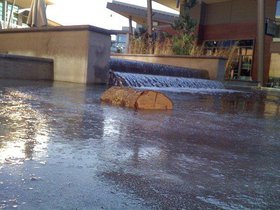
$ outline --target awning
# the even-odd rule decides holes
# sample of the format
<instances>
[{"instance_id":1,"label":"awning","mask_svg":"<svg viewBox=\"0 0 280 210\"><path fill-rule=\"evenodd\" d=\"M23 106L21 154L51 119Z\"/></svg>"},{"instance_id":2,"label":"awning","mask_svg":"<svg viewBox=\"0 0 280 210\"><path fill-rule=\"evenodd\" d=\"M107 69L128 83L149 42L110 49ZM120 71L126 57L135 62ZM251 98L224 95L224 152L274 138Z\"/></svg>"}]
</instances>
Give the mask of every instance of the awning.
<instances>
[{"instance_id":1,"label":"awning","mask_svg":"<svg viewBox=\"0 0 280 210\"><path fill-rule=\"evenodd\" d=\"M147 21L147 8L134 5L116 1L111 2L113 3L107 3L107 8L125 17L129 18L131 17L133 21L134 21L140 24L145 24ZM158 22L160 24L169 24L175 22L173 21L179 17L179 15L177 14L155 10L153 10L153 20L154 22Z\"/></svg>"},{"instance_id":2,"label":"awning","mask_svg":"<svg viewBox=\"0 0 280 210\"><path fill-rule=\"evenodd\" d=\"M177 4L178 0L153 0L153 1L168 7L173 9L179 11L179 7L178 9ZM205 3L208 4L223 2L229 1L231 0L198 0L198 2L200 1ZM180 0L182 1L184 0Z\"/></svg>"},{"instance_id":3,"label":"awning","mask_svg":"<svg viewBox=\"0 0 280 210\"><path fill-rule=\"evenodd\" d=\"M168 7L172 9L180 11L179 10L179 8L177 8L177 0L153 0L153 1Z\"/></svg>"}]
</instances>

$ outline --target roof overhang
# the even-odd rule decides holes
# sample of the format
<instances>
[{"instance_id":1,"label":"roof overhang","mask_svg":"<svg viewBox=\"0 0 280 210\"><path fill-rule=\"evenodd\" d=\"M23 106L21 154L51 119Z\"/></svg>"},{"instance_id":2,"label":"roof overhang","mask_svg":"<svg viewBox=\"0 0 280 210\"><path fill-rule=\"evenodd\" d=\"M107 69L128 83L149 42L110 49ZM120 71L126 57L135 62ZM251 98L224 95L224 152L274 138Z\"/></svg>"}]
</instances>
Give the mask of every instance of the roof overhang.
<instances>
[{"instance_id":1,"label":"roof overhang","mask_svg":"<svg viewBox=\"0 0 280 210\"><path fill-rule=\"evenodd\" d=\"M231 1L233 0L200 0L203 2L207 4L219 3L224 2Z\"/></svg>"},{"instance_id":2,"label":"roof overhang","mask_svg":"<svg viewBox=\"0 0 280 210\"><path fill-rule=\"evenodd\" d=\"M158 3L173 9L175 10L179 10L178 6L177 8L178 2L178 1L181 2L179 1L183 1L181 0L152 0ZM198 0L198 2L203 2L207 4L219 3L221 2L232 1L230 0Z\"/></svg>"},{"instance_id":3,"label":"roof overhang","mask_svg":"<svg viewBox=\"0 0 280 210\"><path fill-rule=\"evenodd\" d=\"M30 8L32 1L33 0L16 0L15 3L17 5L22 8ZM50 5L55 3L57 0L45 0L46 4L46 5ZM8 0L8 2L12 4L14 1L15 0Z\"/></svg>"},{"instance_id":4,"label":"roof overhang","mask_svg":"<svg viewBox=\"0 0 280 210\"><path fill-rule=\"evenodd\" d=\"M107 8L125 17L130 18L134 21L140 24L145 24L147 21L147 8L121 2L115 1L111 2L113 3L108 2L107 4ZM179 15L172 13L165 12L157 10L153 10L153 21L157 22L161 24L168 24L173 23L175 19L176 19L180 16Z\"/></svg>"},{"instance_id":5,"label":"roof overhang","mask_svg":"<svg viewBox=\"0 0 280 210\"><path fill-rule=\"evenodd\" d=\"M179 8L177 8L177 0L153 0L153 1L168 7L175 10L179 10Z\"/></svg>"}]
</instances>

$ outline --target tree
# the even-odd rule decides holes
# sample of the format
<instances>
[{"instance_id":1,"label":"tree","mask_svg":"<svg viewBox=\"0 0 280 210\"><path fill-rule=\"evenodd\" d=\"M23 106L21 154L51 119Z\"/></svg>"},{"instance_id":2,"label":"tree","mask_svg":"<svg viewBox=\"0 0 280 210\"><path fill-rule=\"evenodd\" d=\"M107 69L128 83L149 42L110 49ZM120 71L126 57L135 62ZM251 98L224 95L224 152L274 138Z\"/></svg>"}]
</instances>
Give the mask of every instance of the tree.
<instances>
[{"instance_id":1,"label":"tree","mask_svg":"<svg viewBox=\"0 0 280 210\"><path fill-rule=\"evenodd\" d=\"M197 1L195 0L185 0L183 4L182 3L183 8L181 10L179 18L173 22L172 27L177 31L177 35L173 37L173 50L175 54L178 54L189 55L192 49L194 43L196 39L195 32L197 21L190 16L190 10L196 5Z\"/></svg>"}]
</instances>

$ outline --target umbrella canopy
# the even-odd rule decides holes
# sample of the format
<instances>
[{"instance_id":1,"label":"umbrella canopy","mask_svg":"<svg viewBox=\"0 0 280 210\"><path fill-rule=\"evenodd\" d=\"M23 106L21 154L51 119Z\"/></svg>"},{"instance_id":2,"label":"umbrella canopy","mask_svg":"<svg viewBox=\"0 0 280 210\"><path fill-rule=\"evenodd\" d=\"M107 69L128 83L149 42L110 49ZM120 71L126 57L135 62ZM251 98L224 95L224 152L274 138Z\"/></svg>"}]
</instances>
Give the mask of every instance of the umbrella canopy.
<instances>
[{"instance_id":1,"label":"umbrella canopy","mask_svg":"<svg viewBox=\"0 0 280 210\"><path fill-rule=\"evenodd\" d=\"M42 27L47 26L48 20L47 22L46 11L46 5L45 0L33 0L31 6L31 10L28 16L27 23L30 27Z\"/></svg>"}]
</instances>

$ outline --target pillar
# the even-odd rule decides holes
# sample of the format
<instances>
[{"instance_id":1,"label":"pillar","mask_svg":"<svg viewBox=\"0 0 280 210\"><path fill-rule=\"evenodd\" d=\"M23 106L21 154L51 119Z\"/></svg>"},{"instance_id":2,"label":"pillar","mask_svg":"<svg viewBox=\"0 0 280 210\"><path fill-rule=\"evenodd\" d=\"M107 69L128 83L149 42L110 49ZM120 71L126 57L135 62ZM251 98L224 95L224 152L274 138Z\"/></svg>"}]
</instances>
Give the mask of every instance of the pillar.
<instances>
[{"instance_id":1,"label":"pillar","mask_svg":"<svg viewBox=\"0 0 280 210\"><path fill-rule=\"evenodd\" d=\"M258 10L257 8L258 14L257 35L257 43L258 61L258 67L257 65L258 73L258 77L259 85L262 86L263 86L264 64L264 48L265 30L265 11L264 7L265 3L265 0L257 0L258 2Z\"/></svg>"},{"instance_id":2,"label":"pillar","mask_svg":"<svg viewBox=\"0 0 280 210\"><path fill-rule=\"evenodd\" d=\"M176 8L179 8L180 4L180 0L176 0Z\"/></svg>"},{"instance_id":3,"label":"pillar","mask_svg":"<svg viewBox=\"0 0 280 210\"><path fill-rule=\"evenodd\" d=\"M6 27L7 29L7 21L6 23L7 19L7 11L8 7L7 0L4 0L3 4L4 2L3 6L4 10L3 11L3 23L5 24L3 24L5 29Z\"/></svg>"},{"instance_id":4,"label":"pillar","mask_svg":"<svg viewBox=\"0 0 280 210\"><path fill-rule=\"evenodd\" d=\"M148 35L151 36L152 34L153 21L152 20L152 0L147 0L147 21L148 31Z\"/></svg>"},{"instance_id":5,"label":"pillar","mask_svg":"<svg viewBox=\"0 0 280 210\"><path fill-rule=\"evenodd\" d=\"M133 35L132 21L132 16L129 16L129 34L132 35Z\"/></svg>"}]
</instances>

